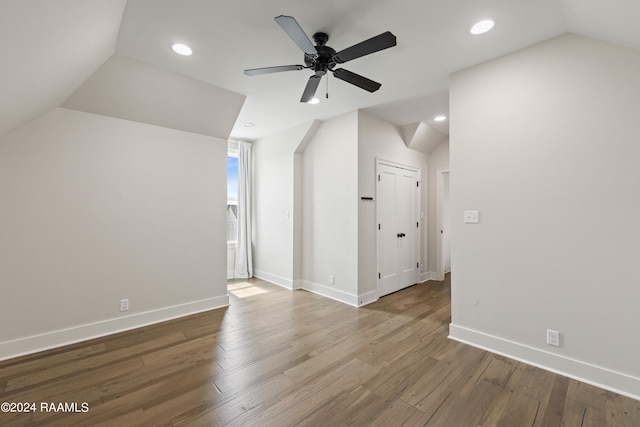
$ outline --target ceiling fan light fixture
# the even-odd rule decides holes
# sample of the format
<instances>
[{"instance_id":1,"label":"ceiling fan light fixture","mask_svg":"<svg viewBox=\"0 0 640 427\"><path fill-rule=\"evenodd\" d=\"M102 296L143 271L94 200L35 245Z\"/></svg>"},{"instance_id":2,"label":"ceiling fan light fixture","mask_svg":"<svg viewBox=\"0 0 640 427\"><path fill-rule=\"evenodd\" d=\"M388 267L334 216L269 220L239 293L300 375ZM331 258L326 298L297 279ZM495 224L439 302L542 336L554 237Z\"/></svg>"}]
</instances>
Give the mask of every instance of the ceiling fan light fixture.
<instances>
[{"instance_id":1,"label":"ceiling fan light fixture","mask_svg":"<svg viewBox=\"0 0 640 427\"><path fill-rule=\"evenodd\" d=\"M443 115L438 115L433 118L433 120L436 122L441 122L446 120L447 118L447 116Z\"/></svg>"},{"instance_id":2,"label":"ceiling fan light fixture","mask_svg":"<svg viewBox=\"0 0 640 427\"><path fill-rule=\"evenodd\" d=\"M192 49L188 46L182 43L174 43L172 46L172 50L176 53L183 56L189 56L193 53Z\"/></svg>"},{"instance_id":3,"label":"ceiling fan light fixture","mask_svg":"<svg viewBox=\"0 0 640 427\"><path fill-rule=\"evenodd\" d=\"M470 32L473 35L478 35L483 34L489 31L494 27L495 23L495 21L488 19L487 20L483 20L478 22L471 27Z\"/></svg>"}]
</instances>

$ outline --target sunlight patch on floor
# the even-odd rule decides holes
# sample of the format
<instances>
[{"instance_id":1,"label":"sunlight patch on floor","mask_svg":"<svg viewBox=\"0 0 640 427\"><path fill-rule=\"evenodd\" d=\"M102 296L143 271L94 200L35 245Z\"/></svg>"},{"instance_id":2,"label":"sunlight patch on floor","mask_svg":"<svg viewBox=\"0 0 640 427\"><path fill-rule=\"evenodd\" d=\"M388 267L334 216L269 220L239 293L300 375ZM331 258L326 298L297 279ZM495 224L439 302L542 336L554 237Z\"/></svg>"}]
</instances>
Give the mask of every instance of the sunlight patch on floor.
<instances>
[{"instance_id":1,"label":"sunlight patch on floor","mask_svg":"<svg viewBox=\"0 0 640 427\"><path fill-rule=\"evenodd\" d=\"M236 283L228 284L228 291L238 298L244 298L266 293L267 291L259 287L247 282L240 282Z\"/></svg>"}]
</instances>

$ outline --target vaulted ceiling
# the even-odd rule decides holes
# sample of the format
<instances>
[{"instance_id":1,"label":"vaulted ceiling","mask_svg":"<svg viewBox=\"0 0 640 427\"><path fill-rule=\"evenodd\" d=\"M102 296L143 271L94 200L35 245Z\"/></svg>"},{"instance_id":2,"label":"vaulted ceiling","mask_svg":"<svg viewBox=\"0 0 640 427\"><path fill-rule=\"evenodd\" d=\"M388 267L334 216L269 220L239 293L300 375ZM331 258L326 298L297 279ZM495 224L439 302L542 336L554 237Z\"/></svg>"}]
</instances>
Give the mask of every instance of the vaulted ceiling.
<instances>
[{"instance_id":1,"label":"vaulted ceiling","mask_svg":"<svg viewBox=\"0 0 640 427\"><path fill-rule=\"evenodd\" d=\"M232 138L253 140L314 119L325 119L356 109L363 109L401 126L420 122L444 133L448 133L448 122L433 123L433 116L448 112L448 78L451 73L567 32L640 49L640 28L635 20L640 14L640 2L633 0L394 0L328 0L322 1L276 0L267 1L249 0L224 1L220 0L0 0L0 34L3 47L0 75L0 137L62 103L115 53L245 95L246 100L231 134ZM324 78L318 90L321 100L317 105L299 103L299 99L311 71L306 70L248 77L243 74L243 69L304 63L301 51L274 21L274 16L293 15L310 38L318 30L330 34L328 45L340 50L388 30L397 35L397 46L344 64L344 68L382 83L380 91L369 93L335 78ZM468 29L474 23L487 17L496 20L495 29L483 35L471 36ZM192 46L193 56L183 57L172 52L171 45L177 41Z\"/></svg>"}]
</instances>

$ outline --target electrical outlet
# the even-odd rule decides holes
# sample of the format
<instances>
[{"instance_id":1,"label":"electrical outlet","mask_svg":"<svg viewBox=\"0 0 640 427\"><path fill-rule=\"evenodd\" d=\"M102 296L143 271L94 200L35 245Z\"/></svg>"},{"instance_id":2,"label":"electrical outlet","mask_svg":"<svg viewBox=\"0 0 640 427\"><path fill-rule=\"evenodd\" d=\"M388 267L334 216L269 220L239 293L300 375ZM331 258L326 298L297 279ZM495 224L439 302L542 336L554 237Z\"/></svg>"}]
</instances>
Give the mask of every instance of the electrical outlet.
<instances>
[{"instance_id":1,"label":"electrical outlet","mask_svg":"<svg viewBox=\"0 0 640 427\"><path fill-rule=\"evenodd\" d=\"M329 283L330 285L334 285L335 283L335 276L331 275L330 277L329 275Z\"/></svg>"},{"instance_id":2,"label":"electrical outlet","mask_svg":"<svg viewBox=\"0 0 640 427\"><path fill-rule=\"evenodd\" d=\"M558 347L560 346L560 333L556 331L551 330L547 330L547 344Z\"/></svg>"},{"instance_id":3,"label":"electrical outlet","mask_svg":"<svg viewBox=\"0 0 640 427\"><path fill-rule=\"evenodd\" d=\"M129 300L127 299L121 299L120 302L120 310L121 312L130 310L129 309Z\"/></svg>"},{"instance_id":4,"label":"electrical outlet","mask_svg":"<svg viewBox=\"0 0 640 427\"><path fill-rule=\"evenodd\" d=\"M464 214L464 223L469 224L474 224L479 222L479 216L478 211L465 211Z\"/></svg>"}]
</instances>

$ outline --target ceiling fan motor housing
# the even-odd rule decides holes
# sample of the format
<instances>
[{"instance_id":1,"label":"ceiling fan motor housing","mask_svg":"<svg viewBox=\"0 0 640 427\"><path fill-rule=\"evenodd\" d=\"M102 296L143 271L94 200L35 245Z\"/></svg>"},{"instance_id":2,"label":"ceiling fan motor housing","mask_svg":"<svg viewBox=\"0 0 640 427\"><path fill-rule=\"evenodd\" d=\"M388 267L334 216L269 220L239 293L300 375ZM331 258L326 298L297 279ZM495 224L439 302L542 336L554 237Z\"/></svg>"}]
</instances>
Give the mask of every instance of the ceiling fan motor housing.
<instances>
[{"instance_id":1,"label":"ceiling fan motor housing","mask_svg":"<svg viewBox=\"0 0 640 427\"><path fill-rule=\"evenodd\" d=\"M335 67L336 63L333 58L336 53L336 51L330 47L325 45L329 38L328 34L321 32L319 32L314 34L313 38L316 44L317 57L305 54L304 60L307 66L313 68L317 76L324 76L328 70L331 70Z\"/></svg>"}]
</instances>

